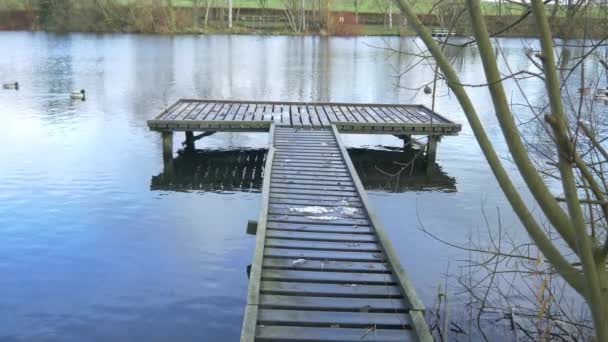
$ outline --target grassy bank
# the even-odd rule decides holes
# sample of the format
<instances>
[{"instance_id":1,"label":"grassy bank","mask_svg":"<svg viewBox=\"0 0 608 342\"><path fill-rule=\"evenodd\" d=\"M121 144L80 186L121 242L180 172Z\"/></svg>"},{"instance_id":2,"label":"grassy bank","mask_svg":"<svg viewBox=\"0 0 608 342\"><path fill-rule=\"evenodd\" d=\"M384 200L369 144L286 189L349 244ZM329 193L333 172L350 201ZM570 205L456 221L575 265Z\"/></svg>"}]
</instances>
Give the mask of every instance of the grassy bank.
<instances>
[{"instance_id":1,"label":"grassy bank","mask_svg":"<svg viewBox=\"0 0 608 342\"><path fill-rule=\"evenodd\" d=\"M395 35L412 33L396 10L389 16L380 5L383 1L373 0L360 0L360 5L355 13L352 0L331 0L329 12L324 12L320 6L312 6L306 12L306 26L299 27L301 13L288 13L283 7L281 0L267 0L265 8L260 8L259 0L233 0L233 27L228 29L228 11L224 6L226 1L215 0L209 3L222 6L206 7L206 1L182 0L32 0L28 1L0 0L0 30L43 30L54 31L162 33L166 34L199 33L312 34L335 35ZM553 31L556 36L579 37L586 31L587 37L603 37L608 30L608 19L604 16L591 15L568 17L563 16L565 9L548 7L551 12ZM493 2L483 2L488 28L492 32L500 31L518 20L523 9L521 5L507 3L500 6ZM416 2L419 17L430 26L439 26L450 21L454 12L436 7L430 15L432 0L421 0ZM504 32L502 36L536 37L536 29L529 17L517 25ZM468 20L464 16L456 27L456 32L462 35L470 35ZM595 10L591 6L588 11Z\"/></svg>"}]
</instances>

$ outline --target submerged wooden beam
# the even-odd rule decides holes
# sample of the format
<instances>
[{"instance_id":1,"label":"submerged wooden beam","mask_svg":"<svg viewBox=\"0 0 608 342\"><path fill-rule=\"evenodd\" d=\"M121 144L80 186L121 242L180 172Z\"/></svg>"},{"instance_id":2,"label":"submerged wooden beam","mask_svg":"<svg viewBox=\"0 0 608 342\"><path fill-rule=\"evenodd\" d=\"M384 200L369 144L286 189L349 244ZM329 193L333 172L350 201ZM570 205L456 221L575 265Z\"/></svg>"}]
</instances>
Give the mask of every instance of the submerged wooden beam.
<instances>
[{"instance_id":1,"label":"submerged wooden beam","mask_svg":"<svg viewBox=\"0 0 608 342\"><path fill-rule=\"evenodd\" d=\"M429 135L427 144L426 153L427 163L435 163L436 159L437 151L437 147L439 139L439 137L437 136L430 136Z\"/></svg>"}]
</instances>

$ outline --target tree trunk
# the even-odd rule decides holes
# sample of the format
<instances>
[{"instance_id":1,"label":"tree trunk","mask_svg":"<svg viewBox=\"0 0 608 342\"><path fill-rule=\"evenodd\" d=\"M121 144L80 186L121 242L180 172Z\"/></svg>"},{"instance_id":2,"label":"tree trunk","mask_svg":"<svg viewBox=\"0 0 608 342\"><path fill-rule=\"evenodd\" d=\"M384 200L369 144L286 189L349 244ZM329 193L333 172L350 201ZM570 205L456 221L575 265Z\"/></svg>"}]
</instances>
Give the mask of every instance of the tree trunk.
<instances>
[{"instance_id":1,"label":"tree trunk","mask_svg":"<svg viewBox=\"0 0 608 342\"><path fill-rule=\"evenodd\" d=\"M389 4L388 12L389 20L389 29L392 29L393 27L392 9L392 0Z\"/></svg>"},{"instance_id":2,"label":"tree trunk","mask_svg":"<svg viewBox=\"0 0 608 342\"><path fill-rule=\"evenodd\" d=\"M228 0L228 27L231 29L233 25L232 2L232 0Z\"/></svg>"},{"instance_id":3,"label":"tree trunk","mask_svg":"<svg viewBox=\"0 0 608 342\"><path fill-rule=\"evenodd\" d=\"M209 12L210 10L211 0L207 0L206 3L206 7L204 23L204 27L206 28L208 23Z\"/></svg>"}]
</instances>

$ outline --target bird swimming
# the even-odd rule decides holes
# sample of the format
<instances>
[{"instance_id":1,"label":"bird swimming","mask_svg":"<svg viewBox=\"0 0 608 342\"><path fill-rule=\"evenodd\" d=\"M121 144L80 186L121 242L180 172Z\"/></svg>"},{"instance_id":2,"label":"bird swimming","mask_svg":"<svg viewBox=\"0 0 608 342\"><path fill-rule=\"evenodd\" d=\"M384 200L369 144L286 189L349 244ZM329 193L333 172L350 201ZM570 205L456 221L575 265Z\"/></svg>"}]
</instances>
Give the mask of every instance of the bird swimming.
<instances>
[{"instance_id":1,"label":"bird swimming","mask_svg":"<svg viewBox=\"0 0 608 342\"><path fill-rule=\"evenodd\" d=\"M14 82L12 83L4 83L3 86L4 89L13 89L18 90L19 88L19 84L18 82Z\"/></svg>"},{"instance_id":2,"label":"bird swimming","mask_svg":"<svg viewBox=\"0 0 608 342\"><path fill-rule=\"evenodd\" d=\"M84 101L86 97L86 93L84 89L79 90L81 91L71 91L69 94L70 98L75 99L80 99Z\"/></svg>"}]
</instances>

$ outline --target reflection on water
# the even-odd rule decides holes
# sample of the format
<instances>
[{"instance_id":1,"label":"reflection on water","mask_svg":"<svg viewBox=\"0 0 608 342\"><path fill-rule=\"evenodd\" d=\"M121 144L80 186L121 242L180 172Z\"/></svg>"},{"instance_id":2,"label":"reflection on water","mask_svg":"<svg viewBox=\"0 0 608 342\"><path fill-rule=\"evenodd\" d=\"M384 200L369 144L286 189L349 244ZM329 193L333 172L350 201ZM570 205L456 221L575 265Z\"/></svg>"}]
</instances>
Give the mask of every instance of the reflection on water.
<instances>
[{"instance_id":1,"label":"reflection on water","mask_svg":"<svg viewBox=\"0 0 608 342\"><path fill-rule=\"evenodd\" d=\"M173 161L173 169L165 170L159 175L152 177L150 189L155 190L186 191L190 190L227 192L232 191L241 191L248 192L261 190L263 181L262 177L264 169L264 165L268 149L234 150L194 150L186 149L181 151Z\"/></svg>"},{"instance_id":2,"label":"reflection on water","mask_svg":"<svg viewBox=\"0 0 608 342\"><path fill-rule=\"evenodd\" d=\"M219 150L183 149L178 152L178 156L173 161L173 166L171 170L165 170L160 174L151 178L151 190L190 191L188 190L225 192L236 191L260 191L262 187L265 161L268 149L230 150ZM398 192L417 190L435 190L447 192L456 191L455 179L446 175L436 163L429 166L417 150L409 149L404 151L400 149L392 149L376 150L357 148L348 149L349 154L364 187L368 190Z\"/></svg>"}]
</instances>

